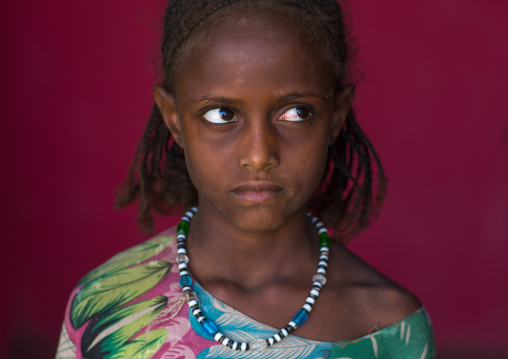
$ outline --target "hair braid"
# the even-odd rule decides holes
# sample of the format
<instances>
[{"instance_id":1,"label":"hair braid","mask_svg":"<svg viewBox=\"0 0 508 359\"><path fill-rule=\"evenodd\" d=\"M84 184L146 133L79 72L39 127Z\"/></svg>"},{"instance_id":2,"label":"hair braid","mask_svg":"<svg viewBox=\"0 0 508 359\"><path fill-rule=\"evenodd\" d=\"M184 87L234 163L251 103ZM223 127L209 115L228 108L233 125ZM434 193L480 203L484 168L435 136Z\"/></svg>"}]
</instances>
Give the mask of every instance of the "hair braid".
<instances>
[{"instance_id":1,"label":"hair braid","mask_svg":"<svg viewBox=\"0 0 508 359\"><path fill-rule=\"evenodd\" d=\"M343 13L343 6L334 0L172 0L166 8L161 50L163 59L162 84L168 91L174 94L174 77L181 63L186 60L186 48L191 49L199 39L200 33L211 32L217 24L209 22L209 18L230 8L229 16L251 10L250 14L268 15L273 10L294 16L320 46L320 55L334 64L337 89L342 88L346 82L351 80L352 44ZM335 229L334 236L341 241L345 241L364 230L376 216L386 193L386 178L379 158L370 141L361 129L351 109L337 140L329 148L327 167L321 184L309 203L310 209L321 217L326 226ZM139 196L139 208L138 223L143 231L153 231L153 210L163 213L177 213L197 204L197 193L189 177L182 149L175 143L164 122L158 107L154 105L144 134L138 146L125 183L120 187L115 203L117 207L127 206Z\"/></svg>"},{"instance_id":2,"label":"hair braid","mask_svg":"<svg viewBox=\"0 0 508 359\"><path fill-rule=\"evenodd\" d=\"M380 160L371 143L361 129L357 122L352 109L348 114L343 128L336 142L329 147L328 181L323 181L322 185L326 189L316 193L310 204L311 208L321 217L326 225L335 229L335 237L340 241L345 242L365 229L377 215L381 203L385 195L386 185L386 180ZM372 163L373 158L377 171L377 182L374 183Z\"/></svg>"}]
</instances>

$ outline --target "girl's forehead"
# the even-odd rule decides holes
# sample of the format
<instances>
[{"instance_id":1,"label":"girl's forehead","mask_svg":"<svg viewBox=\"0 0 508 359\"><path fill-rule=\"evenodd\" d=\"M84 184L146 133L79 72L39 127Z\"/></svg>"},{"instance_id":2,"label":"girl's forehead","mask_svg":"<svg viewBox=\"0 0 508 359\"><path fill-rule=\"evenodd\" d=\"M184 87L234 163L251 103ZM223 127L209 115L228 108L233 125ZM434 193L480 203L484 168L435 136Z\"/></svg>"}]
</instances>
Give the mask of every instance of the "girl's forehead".
<instances>
[{"instance_id":1,"label":"girl's forehead","mask_svg":"<svg viewBox=\"0 0 508 359\"><path fill-rule=\"evenodd\" d=\"M279 22L271 18L254 17L250 18L243 18L236 20L231 20L235 22L233 28L220 28L213 32L211 37L207 43L211 46L225 46L249 44L263 45L267 46L275 45L279 46L283 49L289 47L310 47L311 43L309 38L304 36L301 31L296 31L283 22Z\"/></svg>"},{"instance_id":2,"label":"girl's forehead","mask_svg":"<svg viewBox=\"0 0 508 359\"><path fill-rule=\"evenodd\" d=\"M237 55L248 46L257 46L261 52L264 47L268 48L274 46L283 50L289 46L301 48L301 58L305 58L307 53L312 53L313 62L319 62L322 67L324 63L324 47L322 42L313 31L300 21L297 15L284 11L262 12L251 10L242 13L241 8L236 8L232 11L221 11L212 15L191 34L183 44L175 66L173 74L177 77L180 68L186 66L189 62L198 61L215 49L220 48L227 50Z\"/></svg>"},{"instance_id":3,"label":"girl's forehead","mask_svg":"<svg viewBox=\"0 0 508 359\"><path fill-rule=\"evenodd\" d=\"M200 43L196 43L187 60L176 74L175 84L178 95L185 93L195 93L198 88L202 89L203 93L220 88L220 92L224 92L224 83L240 92L244 90L248 93L257 89L261 91L269 87L276 92L290 93L292 87L320 93L328 92L334 81L332 74L332 66L316 55L315 46L303 36L286 25L270 18L255 18L230 20L235 22L235 26L217 29L207 40Z\"/></svg>"},{"instance_id":4,"label":"girl's forehead","mask_svg":"<svg viewBox=\"0 0 508 359\"><path fill-rule=\"evenodd\" d=\"M220 13L215 16L210 18L201 31L204 36L200 36L207 40L206 43L214 42L213 40L219 37L222 39L226 38L245 37L246 31L250 32L249 35L255 36L261 39L270 39L277 37L285 36L285 39L281 38L280 40L293 41L309 41L311 37L309 33L307 33L303 27L297 26L288 18L289 15L284 16L280 14L265 14L257 13L234 16L230 14L222 17Z\"/></svg>"},{"instance_id":5,"label":"girl's forehead","mask_svg":"<svg viewBox=\"0 0 508 359\"><path fill-rule=\"evenodd\" d=\"M295 26L293 19L289 17L284 17L280 14L258 14L254 13L235 16L228 15L211 17L207 22L187 45L187 62L199 61L213 53L227 53L231 56L242 57L246 52L255 49L264 53L269 57L278 52L282 53L292 49L297 49L300 60L310 62L314 65L324 66L324 62L319 41L315 41L314 36L303 26Z\"/></svg>"}]
</instances>

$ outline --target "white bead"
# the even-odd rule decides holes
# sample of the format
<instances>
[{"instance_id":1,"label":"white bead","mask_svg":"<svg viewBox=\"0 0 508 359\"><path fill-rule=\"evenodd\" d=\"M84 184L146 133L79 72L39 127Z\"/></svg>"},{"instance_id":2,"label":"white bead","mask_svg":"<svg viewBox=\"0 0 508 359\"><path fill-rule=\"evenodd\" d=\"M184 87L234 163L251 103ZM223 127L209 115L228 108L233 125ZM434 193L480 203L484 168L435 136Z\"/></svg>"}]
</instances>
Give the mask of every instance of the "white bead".
<instances>
[{"instance_id":1,"label":"white bead","mask_svg":"<svg viewBox=\"0 0 508 359\"><path fill-rule=\"evenodd\" d=\"M308 297L306 300L306 302L310 304L311 305L313 305L315 303L315 299L311 297Z\"/></svg>"},{"instance_id":2,"label":"white bead","mask_svg":"<svg viewBox=\"0 0 508 359\"><path fill-rule=\"evenodd\" d=\"M273 335L274 339L278 342L280 342L282 339L278 333L277 333Z\"/></svg>"},{"instance_id":3,"label":"white bead","mask_svg":"<svg viewBox=\"0 0 508 359\"><path fill-rule=\"evenodd\" d=\"M179 270L181 271L185 269L186 271L187 267L187 264L185 263L179 263L178 266Z\"/></svg>"},{"instance_id":4,"label":"white bead","mask_svg":"<svg viewBox=\"0 0 508 359\"><path fill-rule=\"evenodd\" d=\"M327 229L323 227L324 228L320 228L318 232L318 234L322 234L326 233L327 235Z\"/></svg>"},{"instance_id":5,"label":"white bead","mask_svg":"<svg viewBox=\"0 0 508 359\"><path fill-rule=\"evenodd\" d=\"M328 266L328 262L326 261L321 260L318 264L320 266L328 267L326 266Z\"/></svg>"},{"instance_id":6,"label":"white bead","mask_svg":"<svg viewBox=\"0 0 508 359\"><path fill-rule=\"evenodd\" d=\"M226 346L231 340L231 338L230 340L227 336L222 342L222 344Z\"/></svg>"},{"instance_id":7,"label":"white bead","mask_svg":"<svg viewBox=\"0 0 508 359\"><path fill-rule=\"evenodd\" d=\"M317 296L315 297L319 296L320 292L317 290L313 288L310 293L312 295Z\"/></svg>"},{"instance_id":8,"label":"white bead","mask_svg":"<svg viewBox=\"0 0 508 359\"><path fill-rule=\"evenodd\" d=\"M322 284L325 284L326 282L326 277L322 274L317 274L313 276L312 281L314 282L318 282Z\"/></svg>"},{"instance_id":9,"label":"white bead","mask_svg":"<svg viewBox=\"0 0 508 359\"><path fill-rule=\"evenodd\" d=\"M268 338L268 340L271 347L275 342L274 338L272 337Z\"/></svg>"},{"instance_id":10,"label":"white bead","mask_svg":"<svg viewBox=\"0 0 508 359\"><path fill-rule=\"evenodd\" d=\"M323 274L323 275L326 274L326 269L324 268L318 268L318 271L317 269L316 273Z\"/></svg>"},{"instance_id":11,"label":"white bead","mask_svg":"<svg viewBox=\"0 0 508 359\"><path fill-rule=\"evenodd\" d=\"M285 338L286 337L289 335L288 331L284 328L281 329L281 332Z\"/></svg>"},{"instance_id":12,"label":"white bead","mask_svg":"<svg viewBox=\"0 0 508 359\"><path fill-rule=\"evenodd\" d=\"M179 254L177 257L177 263L181 264L182 263L186 263L184 264L188 263L188 259L189 260L187 255L183 254Z\"/></svg>"},{"instance_id":13,"label":"white bead","mask_svg":"<svg viewBox=\"0 0 508 359\"><path fill-rule=\"evenodd\" d=\"M221 332L217 332L214 337L214 340L218 342L219 340L223 335Z\"/></svg>"},{"instance_id":14,"label":"white bead","mask_svg":"<svg viewBox=\"0 0 508 359\"><path fill-rule=\"evenodd\" d=\"M179 248L177 251L178 254L181 254L186 255L186 249L184 248Z\"/></svg>"},{"instance_id":15,"label":"white bead","mask_svg":"<svg viewBox=\"0 0 508 359\"><path fill-rule=\"evenodd\" d=\"M325 252L329 252L329 248L327 247L320 247L320 251L321 253Z\"/></svg>"},{"instance_id":16,"label":"white bead","mask_svg":"<svg viewBox=\"0 0 508 359\"><path fill-rule=\"evenodd\" d=\"M236 341L234 341L231 347L232 350L236 350L239 343Z\"/></svg>"},{"instance_id":17,"label":"white bead","mask_svg":"<svg viewBox=\"0 0 508 359\"><path fill-rule=\"evenodd\" d=\"M267 345L266 341L262 339L258 339L250 343L250 349L256 351L265 349L267 346Z\"/></svg>"},{"instance_id":18,"label":"white bead","mask_svg":"<svg viewBox=\"0 0 508 359\"><path fill-rule=\"evenodd\" d=\"M288 324L288 326L290 326L295 329L297 328L297 326L295 322L294 321L290 321Z\"/></svg>"},{"instance_id":19,"label":"white bead","mask_svg":"<svg viewBox=\"0 0 508 359\"><path fill-rule=\"evenodd\" d=\"M241 345L241 351L246 351L247 349L247 344L246 342L242 342Z\"/></svg>"},{"instance_id":20,"label":"white bead","mask_svg":"<svg viewBox=\"0 0 508 359\"><path fill-rule=\"evenodd\" d=\"M306 303L307 304L304 304L302 308L306 310L308 312L310 312L312 310L312 306Z\"/></svg>"}]
</instances>

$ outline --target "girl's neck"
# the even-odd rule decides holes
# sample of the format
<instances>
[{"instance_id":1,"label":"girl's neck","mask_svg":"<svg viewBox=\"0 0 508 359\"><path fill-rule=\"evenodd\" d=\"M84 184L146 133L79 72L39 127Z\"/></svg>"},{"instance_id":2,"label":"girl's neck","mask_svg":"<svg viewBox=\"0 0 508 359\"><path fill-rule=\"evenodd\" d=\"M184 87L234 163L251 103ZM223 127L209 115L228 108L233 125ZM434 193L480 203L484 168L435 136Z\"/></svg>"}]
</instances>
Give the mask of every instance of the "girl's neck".
<instances>
[{"instance_id":1,"label":"girl's neck","mask_svg":"<svg viewBox=\"0 0 508 359\"><path fill-rule=\"evenodd\" d=\"M187 245L190 260L189 264L191 272L200 283L222 281L240 285L246 289L254 288L297 275L303 275L307 273L309 267L311 271L315 269L316 262L319 255L317 234L313 226L308 219L304 210L291 216L281 227L274 230L263 232L246 232L234 227L225 219L209 208L205 207L200 209L191 222Z\"/></svg>"}]
</instances>

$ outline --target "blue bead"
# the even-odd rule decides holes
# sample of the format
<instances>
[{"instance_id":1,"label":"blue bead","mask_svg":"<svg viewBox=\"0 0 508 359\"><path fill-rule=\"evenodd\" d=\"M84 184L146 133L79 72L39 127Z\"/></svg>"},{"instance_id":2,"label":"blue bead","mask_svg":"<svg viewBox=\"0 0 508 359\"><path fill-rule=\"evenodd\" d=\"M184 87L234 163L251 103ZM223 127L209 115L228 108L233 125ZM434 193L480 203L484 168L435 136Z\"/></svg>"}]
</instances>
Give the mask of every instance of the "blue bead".
<instances>
[{"instance_id":1,"label":"blue bead","mask_svg":"<svg viewBox=\"0 0 508 359\"><path fill-rule=\"evenodd\" d=\"M180 278L179 283L181 287L190 286L191 286L192 282L192 278L190 276L186 275L185 275Z\"/></svg>"},{"instance_id":2,"label":"blue bead","mask_svg":"<svg viewBox=\"0 0 508 359\"><path fill-rule=\"evenodd\" d=\"M293 319L293 321L298 325L296 326L301 326L308 318L308 312L303 309L300 309L296 314Z\"/></svg>"},{"instance_id":3,"label":"blue bead","mask_svg":"<svg viewBox=\"0 0 508 359\"><path fill-rule=\"evenodd\" d=\"M214 323L208 320L207 320L203 322L202 325L204 329L208 334L212 336L216 334L218 331L218 329Z\"/></svg>"}]
</instances>

